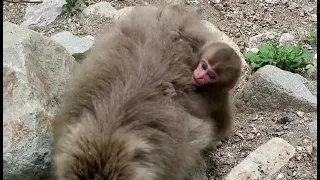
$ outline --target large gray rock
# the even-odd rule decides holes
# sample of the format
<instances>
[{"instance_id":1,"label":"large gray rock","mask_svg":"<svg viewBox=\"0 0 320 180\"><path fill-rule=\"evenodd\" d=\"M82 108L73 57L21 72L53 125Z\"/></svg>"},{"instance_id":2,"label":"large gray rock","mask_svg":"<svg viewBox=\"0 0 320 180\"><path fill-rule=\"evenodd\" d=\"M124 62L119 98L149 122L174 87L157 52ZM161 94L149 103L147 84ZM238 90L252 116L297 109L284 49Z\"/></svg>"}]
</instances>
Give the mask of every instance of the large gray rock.
<instances>
[{"instance_id":1,"label":"large gray rock","mask_svg":"<svg viewBox=\"0 0 320 180\"><path fill-rule=\"evenodd\" d=\"M86 16L100 16L108 18L113 18L113 17L117 11L109 2L98 2L100 3L96 3L87 7L83 10L83 14Z\"/></svg>"},{"instance_id":2,"label":"large gray rock","mask_svg":"<svg viewBox=\"0 0 320 180\"><path fill-rule=\"evenodd\" d=\"M29 27L31 28L35 28L45 26L53 22L62 12L62 6L67 3L66 2L65 0L44 0L43 3L37 4L29 4L26 10L26 13L24 17L24 22L22 22L21 26Z\"/></svg>"},{"instance_id":3,"label":"large gray rock","mask_svg":"<svg viewBox=\"0 0 320 180\"><path fill-rule=\"evenodd\" d=\"M50 163L51 159L50 135L50 123L56 114L61 96L62 96L71 71L78 65L72 56L59 44L33 31L8 22L4 22L3 47L4 54L3 59L3 92L4 98L3 119L4 117L3 128L3 157L4 179L9 180L29 180L46 179L49 174Z\"/></svg>"},{"instance_id":4,"label":"large gray rock","mask_svg":"<svg viewBox=\"0 0 320 180\"><path fill-rule=\"evenodd\" d=\"M248 83L246 83L244 88L235 96L234 101L236 106L239 111L268 111L279 110L292 109L299 110L307 112L311 112L316 111L317 103L317 98L309 90L305 85L306 79L299 75L286 71L280 69L274 66L268 65L261 68L253 74L253 76Z\"/></svg>"},{"instance_id":5,"label":"large gray rock","mask_svg":"<svg viewBox=\"0 0 320 180\"><path fill-rule=\"evenodd\" d=\"M94 37L89 35L88 36L80 37L73 35L71 32L67 31L63 31L51 36L51 40L52 39L60 44L66 48L73 56L79 62L84 59L86 55L90 49L93 45L94 41Z\"/></svg>"},{"instance_id":6,"label":"large gray rock","mask_svg":"<svg viewBox=\"0 0 320 180\"><path fill-rule=\"evenodd\" d=\"M248 179L253 180L264 179L268 179L282 167L288 163L290 159L294 155L295 151L294 147L284 140L280 138L273 138L265 144L261 146L247 156L242 162L232 169L225 179L228 180L243 180Z\"/></svg>"}]
</instances>

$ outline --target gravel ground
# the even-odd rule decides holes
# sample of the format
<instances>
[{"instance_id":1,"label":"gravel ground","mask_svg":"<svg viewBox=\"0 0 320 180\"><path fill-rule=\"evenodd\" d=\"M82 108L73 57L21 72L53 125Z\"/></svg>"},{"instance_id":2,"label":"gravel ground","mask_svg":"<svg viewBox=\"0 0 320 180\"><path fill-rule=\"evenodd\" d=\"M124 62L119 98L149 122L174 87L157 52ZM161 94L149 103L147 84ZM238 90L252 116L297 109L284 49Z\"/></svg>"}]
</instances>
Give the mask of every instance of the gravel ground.
<instances>
[{"instance_id":1,"label":"gravel ground","mask_svg":"<svg viewBox=\"0 0 320 180\"><path fill-rule=\"evenodd\" d=\"M309 148L314 142L310 135L308 128L308 124L316 119L316 113L305 114L301 117L292 115L290 112L275 112L251 114L244 114L238 113L236 117L235 130L231 137L220 146L216 152L210 153L207 159L208 166L207 175L210 180L221 180L233 167L239 163L251 152L261 145L265 143L273 137L281 137L297 148L297 152L290 162L272 177L272 179L301 179L306 180L317 179L316 167L317 161L317 155L316 151L310 152ZM288 32L297 36L306 34L316 29L317 22L311 19L317 11L316 1L312 0L292 0L289 2L285 0L279 0L279 4L269 4L262 0L222 0L219 4L217 0L208 1L204 0L195 1L199 2L196 6L205 19L213 23L222 31L231 37L239 46L241 50L248 46L248 41L249 37L268 31L284 32ZM111 19L105 18L97 19L90 17L85 17L80 14L72 16L65 14L59 16L52 24L35 30L47 36L65 30L70 31L76 35L91 35L96 36L104 27L112 25ZM3 21L9 21L16 24L20 24L23 20L26 4L14 4L4 3L3 11L4 11ZM148 4L157 4L162 2L159 0L111 0L110 3L117 9L129 6ZM280 119L285 116L289 117L292 121L284 124L279 123ZM303 10L306 6L314 9L308 14L303 13Z\"/></svg>"}]
</instances>

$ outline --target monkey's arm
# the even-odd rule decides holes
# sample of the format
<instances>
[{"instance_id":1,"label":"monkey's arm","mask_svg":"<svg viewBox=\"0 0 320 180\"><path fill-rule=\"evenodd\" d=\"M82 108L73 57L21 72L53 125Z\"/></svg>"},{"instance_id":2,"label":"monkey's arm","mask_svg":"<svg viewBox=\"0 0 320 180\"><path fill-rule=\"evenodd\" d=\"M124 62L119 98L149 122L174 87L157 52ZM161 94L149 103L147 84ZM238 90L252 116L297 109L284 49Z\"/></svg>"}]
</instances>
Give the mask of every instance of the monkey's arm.
<instances>
[{"instance_id":1,"label":"monkey's arm","mask_svg":"<svg viewBox=\"0 0 320 180\"><path fill-rule=\"evenodd\" d=\"M232 130L233 122L233 115L231 109L231 102L228 96L226 96L221 105L221 106L212 113L211 116L212 117L216 128L215 131L215 136L214 138L218 141L228 137L230 134Z\"/></svg>"}]
</instances>

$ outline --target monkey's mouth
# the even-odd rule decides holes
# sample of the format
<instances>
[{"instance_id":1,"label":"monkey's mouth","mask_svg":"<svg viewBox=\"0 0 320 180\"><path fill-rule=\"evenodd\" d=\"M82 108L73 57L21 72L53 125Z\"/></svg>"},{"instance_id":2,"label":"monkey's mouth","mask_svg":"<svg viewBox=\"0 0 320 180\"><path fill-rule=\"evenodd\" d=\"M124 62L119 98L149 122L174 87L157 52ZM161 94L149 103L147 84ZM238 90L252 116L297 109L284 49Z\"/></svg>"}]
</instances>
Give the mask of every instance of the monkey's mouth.
<instances>
[{"instance_id":1,"label":"monkey's mouth","mask_svg":"<svg viewBox=\"0 0 320 180\"><path fill-rule=\"evenodd\" d=\"M193 82L195 85L196 86L201 86L203 84L201 82L197 81L197 79L193 76L192 75Z\"/></svg>"}]
</instances>

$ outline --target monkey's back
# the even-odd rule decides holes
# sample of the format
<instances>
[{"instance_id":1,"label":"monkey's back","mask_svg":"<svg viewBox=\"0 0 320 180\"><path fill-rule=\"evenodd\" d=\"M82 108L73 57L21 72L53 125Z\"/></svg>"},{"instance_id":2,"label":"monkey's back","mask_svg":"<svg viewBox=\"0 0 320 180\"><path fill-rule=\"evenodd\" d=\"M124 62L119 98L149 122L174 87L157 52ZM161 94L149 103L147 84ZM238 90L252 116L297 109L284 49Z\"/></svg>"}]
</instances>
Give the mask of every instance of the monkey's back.
<instances>
[{"instance_id":1,"label":"monkey's back","mask_svg":"<svg viewBox=\"0 0 320 180\"><path fill-rule=\"evenodd\" d=\"M191 149L188 144L188 138L189 126L188 115L181 106L167 97L163 96L157 88L162 78L177 80L185 71L166 76L167 69L172 67L162 59L169 58L177 58L178 53L166 52L165 43L181 51L188 46L172 41L175 35L166 31L154 30L153 35L145 34L146 30L138 26L124 22L109 30L105 35L104 39L96 45L84 63L74 76L73 81L65 97L64 103L54 125L54 164L58 178L73 179L137 179L156 179L177 180L182 179L198 151ZM130 32L139 32L133 37ZM189 83L189 78L184 80Z\"/></svg>"}]
</instances>

